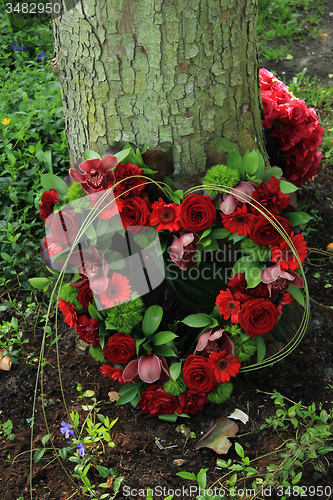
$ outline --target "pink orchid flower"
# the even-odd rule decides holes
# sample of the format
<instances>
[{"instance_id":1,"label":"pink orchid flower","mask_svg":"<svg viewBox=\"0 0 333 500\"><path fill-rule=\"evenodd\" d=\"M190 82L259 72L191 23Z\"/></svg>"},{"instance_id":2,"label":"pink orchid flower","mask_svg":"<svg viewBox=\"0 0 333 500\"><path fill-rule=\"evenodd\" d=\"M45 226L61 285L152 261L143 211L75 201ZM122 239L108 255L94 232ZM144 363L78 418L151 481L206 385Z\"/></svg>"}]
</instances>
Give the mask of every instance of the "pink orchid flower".
<instances>
[{"instance_id":1,"label":"pink orchid flower","mask_svg":"<svg viewBox=\"0 0 333 500\"><path fill-rule=\"evenodd\" d=\"M118 162L117 157L110 155L102 157L102 160L98 159L88 159L79 165L79 169L86 173L82 173L73 168L69 168L70 175L75 182L80 182L83 190L88 194L93 193L102 189L106 189L115 183L115 176L113 169L117 166Z\"/></svg>"},{"instance_id":2,"label":"pink orchid flower","mask_svg":"<svg viewBox=\"0 0 333 500\"><path fill-rule=\"evenodd\" d=\"M304 283L302 279L296 272L292 271L283 271L280 267L279 263L276 263L272 266L264 269L261 273L261 281L267 285L269 291L269 295L271 298L272 292L283 292L288 289L290 283L295 286L299 288L304 288Z\"/></svg>"},{"instance_id":3,"label":"pink orchid flower","mask_svg":"<svg viewBox=\"0 0 333 500\"><path fill-rule=\"evenodd\" d=\"M200 238L198 234L185 230L181 230L179 238L173 235L173 241L170 247L170 256L174 263L175 262L180 269L185 270L189 267L193 267L197 265L196 257L198 244L197 244Z\"/></svg>"},{"instance_id":4,"label":"pink orchid flower","mask_svg":"<svg viewBox=\"0 0 333 500\"><path fill-rule=\"evenodd\" d=\"M90 252L84 250L74 251L68 262L77 266L77 272L81 277L79 280L72 284L72 286L80 286L88 281L91 289L95 294L99 294L107 289L108 283L107 275L110 267L109 264L103 256L103 260L98 253L94 245L90 242Z\"/></svg>"},{"instance_id":5,"label":"pink orchid flower","mask_svg":"<svg viewBox=\"0 0 333 500\"><path fill-rule=\"evenodd\" d=\"M123 371L123 378L124 382L136 382L140 379L147 383L151 384L154 382L164 383L170 376L168 366L164 357L152 353L139 356L141 358L130 361Z\"/></svg>"},{"instance_id":6,"label":"pink orchid flower","mask_svg":"<svg viewBox=\"0 0 333 500\"><path fill-rule=\"evenodd\" d=\"M255 190L255 184L249 182L241 181L238 185L231 189L230 190L230 194L225 194L220 197L220 207L223 213L227 215L233 213L237 208L247 202L251 201L253 191Z\"/></svg>"},{"instance_id":7,"label":"pink orchid flower","mask_svg":"<svg viewBox=\"0 0 333 500\"><path fill-rule=\"evenodd\" d=\"M228 353L234 356L234 344L232 340L225 334L223 328L215 331L211 330L201 335L198 340L194 354L195 355L201 352L204 354L208 355L212 352L221 352L225 349Z\"/></svg>"}]
</instances>

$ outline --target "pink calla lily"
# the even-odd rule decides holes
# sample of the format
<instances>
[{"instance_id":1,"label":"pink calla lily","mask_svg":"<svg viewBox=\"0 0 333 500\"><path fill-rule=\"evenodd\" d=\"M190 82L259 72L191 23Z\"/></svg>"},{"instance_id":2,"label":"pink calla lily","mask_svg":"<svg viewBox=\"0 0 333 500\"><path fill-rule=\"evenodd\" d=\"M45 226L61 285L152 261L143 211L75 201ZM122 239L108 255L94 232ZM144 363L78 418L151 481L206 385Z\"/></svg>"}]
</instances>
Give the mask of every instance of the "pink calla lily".
<instances>
[{"instance_id":1,"label":"pink calla lily","mask_svg":"<svg viewBox=\"0 0 333 500\"><path fill-rule=\"evenodd\" d=\"M199 352L203 351L207 353L215 351L215 353L217 348L221 351L224 349L233 356L234 354L234 344L232 340L225 334L223 328L215 331L211 330L201 335L198 340L194 354L195 355Z\"/></svg>"},{"instance_id":2,"label":"pink calla lily","mask_svg":"<svg viewBox=\"0 0 333 500\"><path fill-rule=\"evenodd\" d=\"M123 372L123 378L125 382L137 381L137 377L138 378L149 384L159 381L161 383L165 382L170 376L167 363L166 364L165 358L152 353L153 354L148 354L142 355L139 359L133 360L126 366Z\"/></svg>"},{"instance_id":3,"label":"pink calla lily","mask_svg":"<svg viewBox=\"0 0 333 500\"><path fill-rule=\"evenodd\" d=\"M106 189L115 183L115 176L113 169L117 166L118 162L117 157L108 154L101 159L88 159L79 165L79 169L85 173L82 173L75 169L70 167L69 171L70 175L75 182L81 183L82 188L88 195L102 189Z\"/></svg>"}]
</instances>

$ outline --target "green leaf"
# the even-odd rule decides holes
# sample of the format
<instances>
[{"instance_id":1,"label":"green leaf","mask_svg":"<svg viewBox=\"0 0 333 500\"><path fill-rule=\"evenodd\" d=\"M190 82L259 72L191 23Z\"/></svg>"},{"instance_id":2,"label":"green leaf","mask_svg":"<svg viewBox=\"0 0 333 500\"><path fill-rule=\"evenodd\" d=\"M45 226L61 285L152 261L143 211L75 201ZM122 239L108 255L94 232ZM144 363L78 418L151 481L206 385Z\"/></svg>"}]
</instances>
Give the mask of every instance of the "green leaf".
<instances>
[{"instance_id":1,"label":"green leaf","mask_svg":"<svg viewBox=\"0 0 333 500\"><path fill-rule=\"evenodd\" d=\"M161 331L163 332L158 332L153 338L153 344L154 346L161 345L165 344L170 341L177 337L177 335L170 331Z\"/></svg>"},{"instance_id":2,"label":"green leaf","mask_svg":"<svg viewBox=\"0 0 333 500\"><path fill-rule=\"evenodd\" d=\"M313 217L304 212L292 212L288 213L285 213L284 216L291 224L293 226L297 226L305 224L309 222Z\"/></svg>"},{"instance_id":3,"label":"green leaf","mask_svg":"<svg viewBox=\"0 0 333 500\"><path fill-rule=\"evenodd\" d=\"M176 354L173 349L169 348L171 347L166 346L162 345L164 346L154 346L153 351L155 353L160 356L167 357L172 356L176 356Z\"/></svg>"},{"instance_id":4,"label":"green leaf","mask_svg":"<svg viewBox=\"0 0 333 500\"><path fill-rule=\"evenodd\" d=\"M242 446L237 442L235 442L235 450L238 455L242 458L246 457L245 456L244 450Z\"/></svg>"},{"instance_id":5,"label":"green leaf","mask_svg":"<svg viewBox=\"0 0 333 500\"><path fill-rule=\"evenodd\" d=\"M120 405L125 404L129 402L134 398L137 396L138 391L137 387L131 387L131 389L124 394L117 400L116 405Z\"/></svg>"},{"instance_id":6,"label":"green leaf","mask_svg":"<svg viewBox=\"0 0 333 500\"><path fill-rule=\"evenodd\" d=\"M34 454L34 463L36 464L40 461L44 454L45 454L46 450L45 448L41 448L37 450L36 450Z\"/></svg>"},{"instance_id":7,"label":"green leaf","mask_svg":"<svg viewBox=\"0 0 333 500\"><path fill-rule=\"evenodd\" d=\"M280 179L283 174L282 169L278 167L273 167L265 169L262 180L266 183L269 181L272 176L278 179Z\"/></svg>"},{"instance_id":8,"label":"green leaf","mask_svg":"<svg viewBox=\"0 0 333 500\"><path fill-rule=\"evenodd\" d=\"M256 172L256 178L261 181L263 177L265 169L265 164L264 159L259 151L257 151L258 161L259 159L259 164L258 168Z\"/></svg>"},{"instance_id":9,"label":"green leaf","mask_svg":"<svg viewBox=\"0 0 333 500\"><path fill-rule=\"evenodd\" d=\"M219 228L221 229L214 229L211 234L211 237L215 239L223 239L227 237L231 234L228 230L224 228Z\"/></svg>"},{"instance_id":10,"label":"green leaf","mask_svg":"<svg viewBox=\"0 0 333 500\"><path fill-rule=\"evenodd\" d=\"M280 189L282 193L286 194L294 192L300 189L293 184L287 181L283 180L281 180L280 183Z\"/></svg>"},{"instance_id":11,"label":"green leaf","mask_svg":"<svg viewBox=\"0 0 333 500\"><path fill-rule=\"evenodd\" d=\"M188 326L196 328L201 328L207 326L212 322L212 318L206 314L202 313L197 313L199 314L193 314L188 316L181 321L183 323Z\"/></svg>"},{"instance_id":12,"label":"green leaf","mask_svg":"<svg viewBox=\"0 0 333 500\"><path fill-rule=\"evenodd\" d=\"M220 417L216 422L212 428L197 442L195 446L196 450L203 448L208 448L213 450L219 454L226 454L231 446L231 443L228 439L228 437L233 437L238 431L238 427L236 423L230 419L226 417Z\"/></svg>"},{"instance_id":13,"label":"green leaf","mask_svg":"<svg viewBox=\"0 0 333 500\"><path fill-rule=\"evenodd\" d=\"M88 311L91 317L96 320L102 321L104 319L102 315L98 312L96 308L90 303L88 307Z\"/></svg>"},{"instance_id":14,"label":"green leaf","mask_svg":"<svg viewBox=\"0 0 333 500\"><path fill-rule=\"evenodd\" d=\"M289 287L288 291L295 299L298 302L304 307L305 307L304 298L302 291L297 287L293 285L289 285Z\"/></svg>"},{"instance_id":15,"label":"green leaf","mask_svg":"<svg viewBox=\"0 0 333 500\"><path fill-rule=\"evenodd\" d=\"M196 482L196 477L194 473L192 473L185 471L180 472L176 473L176 475L182 478L190 480L195 480Z\"/></svg>"},{"instance_id":16,"label":"green leaf","mask_svg":"<svg viewBox=\"0 0 333 500\"><path fill-rule=\"evenodd\" d=\"M115 154L114 156L116 156L118 163L124 162L122 161L125 160L130 153L131 152L131 148L127 148Z\"/></svg>"},{"instance_id":17,"label":"green leaf","mask_svg":"<svg viewBox=\"0 0 333 500\"><path fill-rule=\"evenodd\" d=\"M261 272L264 268L265 267L263 263L255 262L253 262L246 268L245 273L245 278L247 282L248 286L247 288L253 288L257 286L261 281Z\"/></svg>"},{"instance_id":18,"label":"green leaf","mask_svg":"<svg viewBox=\"0 0 333 500\"><path fill-rule=\"evenodd\" d=\"M142 328L145 335L146 336L148 336L155 332L159 326L161 322L163 315L163 308L158 305L153 305L155 306L150 306L147 310L144 316L142 324Z\"/></svg>"},{"instance_id":19,"label":"green leaf","mask_svg":"<svg viewBox=\"0 0 333 500\"><path fill-rule=\"evenodd\" d=\"M199 241L203 240L203 239L211 233L212 229L212 227L208 227L210 228L205 229L202 233Z\"/></svg>"},{"instance_id":20,"label":"green leaf","mask_svg":"<svg viewBox=\"0 0 333 500\"><path fill-rule=\"evenodd\" d=\"M58 193L61 198L64 198L67 193L68 189L68 188L64 181L59 177L53 174L49 173L47 174L42 174L41 177L41 183L44 190L47 191L51 189L55 189Z\"/></svg>"},{"instance_id":21,"label":"green leaf","mask_svg":"<svg viewBox=\"0 0 333 500\"><path fill-rule=\"evenodd\" d=\"M288 341L283 331L279 325L276 325L271 332L273 336L274 340L274 342L279 343L287 344L288 342Z\"/></svg>"},{"instance_id":22,"label":"green leaf","mask_svg":"<svg viewBox=\"0 0 333 500\"><path fill-rule=\"evenodd\" d=\"M94 151L90 150L85 150L85 151L83 156L84 160L91 159L101 159L100 155Z\"/></svg>"},{"instance_id":23,"label":"green leaf","mask_svg":"<svg viewBox=\"0 0 333 500\"><path fill-rule=\"evenodd\" d=\"M241 180L245 180L245 166L244 161L241 155L235 150L234 150L232 151L231 151L228 157L227 164L227 166L237 170L241 176Z\"/></svg>"},{"instance_id":24,"label":"green leaf","mask_svg":"<svg viewBox=\"0 0 333 500\"><path fill-rule=\"evenodd\" d=\"M62 460L66 460L68 455L67 447L64 447L59 449L58 448L59 454Z\"/></svg>"},{"instance_id":25,"label":"green leaf","mask_svg":"<svg viewBox=\"0 0 333 500\"><path fill-rule=\"evenodd\" d=\"M177 380L181 372L182 362L177 362L170 365L170 369L169 369L171 377L173 380Z\"/></svg>"},{"instance_id":26,"label":"green leaf","mask_svg":"<svg viewBox=\"0 0 333 500\"><path fill-rule=\"evenodd\" d=\"M51 434L47 434L43 436L42 441L43 446L45 447L45 446L51 437Z\"/></svg>"},{"instance_id":27,"label":"green leaf","mask_svg":"<svg viewBox=\"0 0 333 500\"><path fill-rule=\"evenodd\" d=\"M204 246L204 250L205 252L210 251L217 251L219 250L219 246L216 240L214 240L209 243L209 244Z\"/></svg>"},{"instance_id":28,"label":"green leaf","mask_svg":"<svg viewBox=\"0 0 333 500\"><path fill-rule=\"evenodd\" d=\"M39 290L43 290L50 285L51 281L49 278L30 278L28 280L31 286Z\"/></svg>"},{"instance_id":29,"label":"green leaf","mask_svg":"<svg viewBox=\"0 0 333 500\"><path fill-rule=\"evenodd\" d=\"M257 347L257 363L260 363L264 358L266 353L266 349L265 342L262 336L258 336L256 337Z\"/></svg>"},{"instance_id":30,"label":"green leaf","mask_svg":"<svg viewBox=\"0 0 333 500\"><path fill-rule=\"evenodd\" d=\"M96 465L98 471L100 475L104 478L110 477L111 476L108 468L104 467L100 465Z\"/></svg>"},{"instance_id":31,"label":"green leaf","mask_svg":"<svg viewBox=\"0 0 333 500\"><path fill-rule=\"evenodd\" d=\"M246 155L244 155L245 169L245 171L248 176L250 176L254 175L257 170L259 166L259 158L256 150L254 150Z\"/></svg>"},{"instance_id":32,"label":"green leaf","mask_svg":"<svg viewBox=\"0 0 333 500\"><path fill-rule=\"evenodd\" d=\"M232 276L233 276L238 273L245 273L245 272L249 266L253 264L253 260L252 256L244 256L239 259L236 262L233 267L232 272Z\"/></svg>"},{"instance_id":33,"label":"green leaf","mask_svg":"<svg viewBox=\"0 0 333 500\"><path fill-rule=\"evenodd\" d=\"M165 414L159 415L159 419L165 421L172 423L176 422L178 415L177 416L174 412L173 414Z\"/></svg>"}]
</instances>

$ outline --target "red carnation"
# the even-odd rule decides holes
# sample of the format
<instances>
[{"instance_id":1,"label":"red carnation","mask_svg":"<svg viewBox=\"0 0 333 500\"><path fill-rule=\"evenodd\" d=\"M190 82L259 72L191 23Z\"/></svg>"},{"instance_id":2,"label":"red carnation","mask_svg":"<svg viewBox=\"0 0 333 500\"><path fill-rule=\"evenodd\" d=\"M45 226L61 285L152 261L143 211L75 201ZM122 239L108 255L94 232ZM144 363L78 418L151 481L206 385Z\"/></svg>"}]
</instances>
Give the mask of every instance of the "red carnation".
<instances>
[{"instance_id":1,"label":"red carnation","mask_svg":"<svg viewBox=\"0 0 333 500\"><path fill-rule=\"evenodd\" d=\"M82 315L78 317L77 324L77 330L79 338L83 341L88 344L92 344L93 348L99 347L99 322L96 320L86 315Z\"/></svg>"},{"instance_id":2,"label":"red carnation","mask_svg":"<svg viewBox=\"0 0 333 500\"><path fill-rule=\"evenodd\" d=\"M183 380L186 385L189 389L200 393L202 392L206 393L216 389L216 379L214 374L214 370L208 362L207 358L195 355L189 355L186 360L183 367Z\"/></svg>"},{"instance_id":3,"label":"red carnation","mask_svg":"<svg viewBox=\"0 0 333 500\"><path fill-rule=\"evenodd\" d=\"M181 228L180 218L181 206L174 203L166 204L161 197L158 201L154 202L152 206L153 213L150 216L150 226L157 226L156 231L166 230L167 229L171 231L171 232L180 230Z\"/></svg>"},{"instance_id":4,"label":"red carnation","mask_svg":"<svg viewBox=\"0 0 333 500\"><path fill-rule=\"evenodd\" d=\"M187 390L186 392L178 396L179 403L183 412L191 414L195 414L197 411L202 410L204 406L208 401L206 393L199 393L195 391L191 390Z\"/></svg>"},{"instance_id":5,"label":"red carnation","mask_svg":"<svg viewBox=\"0 0 333 500\"><path fill-rule=\"evenodd\" d=\"M103 350L105 359L114 363L115 364L125 364L129 362L136 352L135 347L135 342L131 335L127 334L117 333L111 336L107 344Z\"/></svg>"},{"instance_id":6,"label":"red carnation","mask_svg":"<svg viewBox=\"0 0 333 500\"><path fill-rule=\"evenodd\" d=\"M208 196L193 194L191 194L185 198L181 205L181 209L180 218L183 228L188 229L191 231L196 232L203 230L211 226L216 220L216 212L214 204Z\"/></svg>"},{"instance_id":7,"label":"red carnation","mask_svg":"<svg viewBox=\"0 0 333 500\"><path fill-rule=\"evenodd\" d=\"M121 195L124 199L130 196L140 196L140 194L146 186L147 182L143 177L137 177L143 175L143 170L135 164L127 163L129 164L119 163L115 171L116 183L120 182L114 189L115 196Z\"/></svg>"},{"instance_id":8,"label":"red carnation","mask_svg":"<svg viewBox=\"0 0 333 500\"><path fill-rule=\"evenodd\" d=\"M53 212L53 209L56 203L62 201L59 197L58 193L55 189L51 189L45 192L44 192L41 199L41 203L39 205L41 218L45 221Z\"/></svg>"},{"instance_id":9,"label":"red carnation","mask_svg":"<svg viewBox=\"0 0 333 500\"><path fill-rule=\"evenodd\" d=\"M254 217L252 214L247 212L247 207L244 203L242 207L238 207L236 211L228 215L226 214L221 214L222 222L225 228L232 233L236 233L240 236L244 236L249 234L251 225L253 221Z\"/></svg>"},{"instance_id":10,"label":"red carnation","mask_svg":"<svg viewBox=\"0 0 333 500\"><path fill-rule=\"evenodd\" d=\"M299 264L295 255L289 245L288 241L282 241L279 246L272 247L272 262L278 262L282 270L287 271L293 271L299 268ZM294 235L294 232L291 232L290 237L300 260L302 265L307 255L307 251L306 242L303 235Z\"/></svg>"},{"instance_id":11,"label":"red carnation","mask_svg":"<svg viewBox=\"0 0 333 500\"><path fill-rule=\"evenodd\" d=\"M268 212L278 214L280 210L287 208L289 204L291 197L281 192L280 187L280 181L272 176L267 183L263 182L256 188L251 197L256 201L257 201L266 208ZM257 213L256 207L252 207L252 212ZM262 210L261 206L258 207Z\"/></svg>"},{"instance_id":12,"label":"red carnation","mask_svg":"<svg viewBox=\"0 0 333 500\"><path fill-rule=\"evenodd\" d=\"M64 321L72 328L77 328L77 322L78 320L76 310L74 306L68 302L63 300L59 297L58 299L59 303L59 307L64 316L65 316Z\"/></svg>"},{"instance_id":13,"label":"red carnation","mask_svg":"<svg viewBox=\"0 0 333 500\"><path fill-rule=\"evenodd\" d=\"M181 413L181 409L179 405L178 401L176 397L166 392L156 384L155 384L148 387L141 395L138 405L142 410L152 416L155 416L163 414L171 414L175 412Z\"/></svg>"},{"instance_id":14,"label":"red carnation","mask_svg":"<svg viewBox=\"0 0 333 500\"><path fill-rule=\"evenodd\" d=\"M225 349L221 352L214 352L209 355L208 361L213 368L218 383L222 382L224 383L230 381L230 376L235 377L239 371L241 364L238 358L232 355L228 355Z\"/></svg>"}]
</instances>

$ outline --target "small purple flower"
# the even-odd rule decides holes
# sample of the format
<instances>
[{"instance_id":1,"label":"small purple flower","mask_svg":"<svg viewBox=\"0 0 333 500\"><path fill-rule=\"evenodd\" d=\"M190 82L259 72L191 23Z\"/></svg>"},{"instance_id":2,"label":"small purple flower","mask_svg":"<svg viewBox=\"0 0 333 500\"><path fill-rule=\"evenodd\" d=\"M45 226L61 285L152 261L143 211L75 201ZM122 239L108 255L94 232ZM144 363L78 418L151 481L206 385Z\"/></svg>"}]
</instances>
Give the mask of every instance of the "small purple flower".
<instances>
[{"instance_id":1,"label":"small purple flower","mask_svg":"<svg viewBox=\"0 0 333 500\"><path fill-rule=\"evenodd\" d=\"M46 57L46 55L45 51L42 51L41 54L40 53L37 57L37 60L40 61L44 58Z\"/></svg>"},{"instance_id":2,"label":"small purple flower","mask_svg":"<svg viewBox=\"0 0 333 500\"><path fill-rule=\"evenodd\" d=\"M83 458L85 455L85 448L82 442L79 442L77 445L79 456Z\"/></svg>"},{"instance_id":3,"label":"small purple flower","mask_svg":"<svg viewBox=\"0 0 333 500\"><path fill-rule=\"evenodd\" d=\"M68 424L63 421L62 420L61 425L60 431L63 435L64 434L65 439L68 439L70 435L74 436L74 432L75 431L71 430L71 424Z\"/></svg>"},{"instance_id":4,"label":"small purple flower","mask_svg":"<svg viewBox=\"0 0 333 500\"><path fill-rule=\"evenodd\" d=\"M21 50L26 51L27 51L27 47L25 46L23 46L23 50L21 46L22 45L12 44L12 47L13 51L17 51L20 52Z\"/></svg>"}]
</instances>

